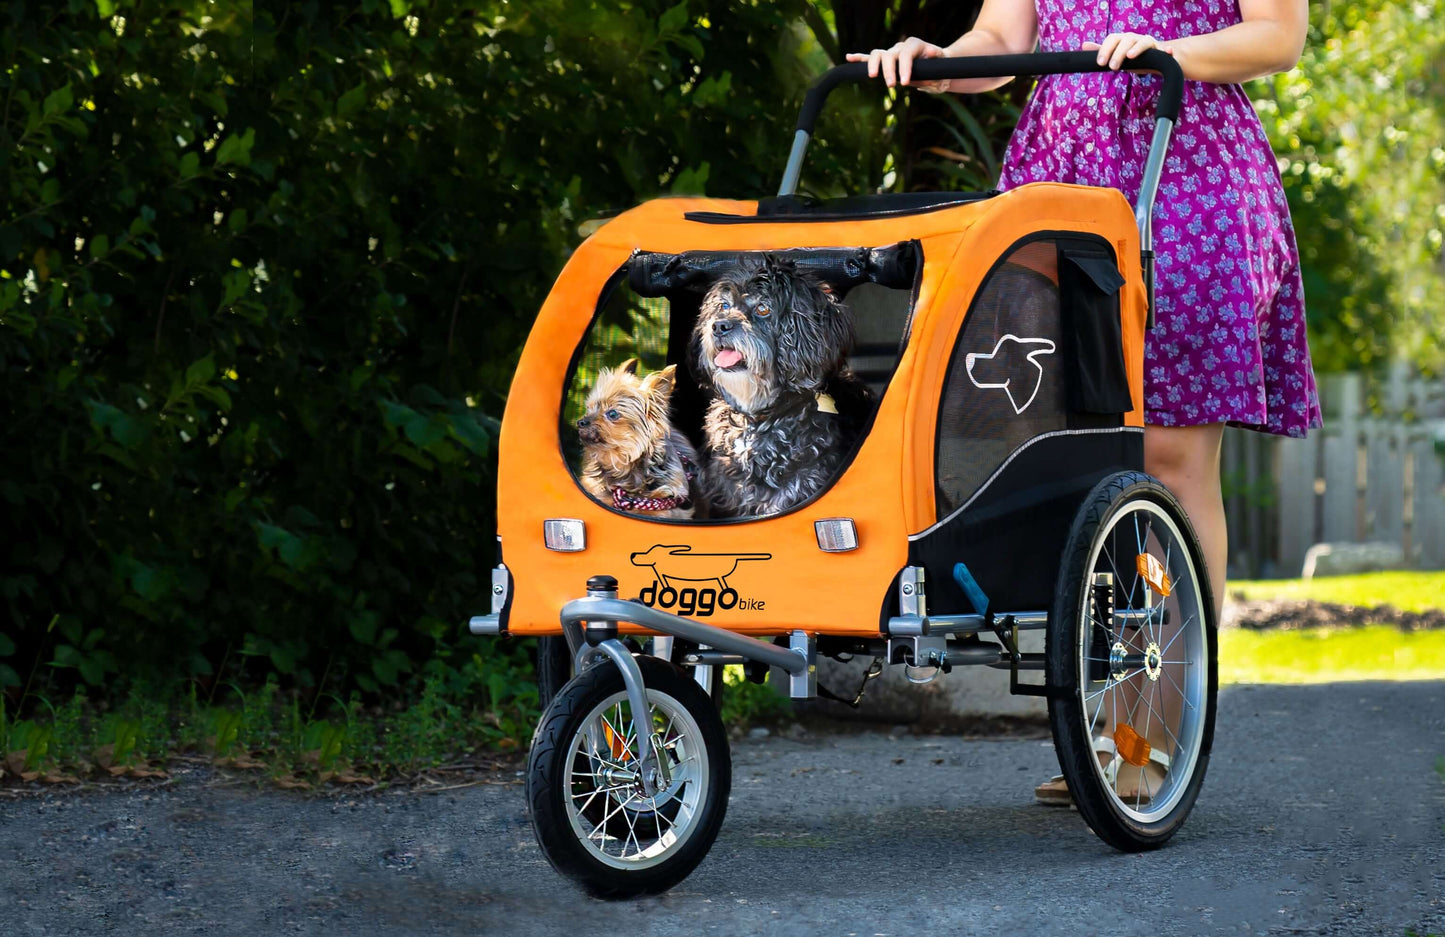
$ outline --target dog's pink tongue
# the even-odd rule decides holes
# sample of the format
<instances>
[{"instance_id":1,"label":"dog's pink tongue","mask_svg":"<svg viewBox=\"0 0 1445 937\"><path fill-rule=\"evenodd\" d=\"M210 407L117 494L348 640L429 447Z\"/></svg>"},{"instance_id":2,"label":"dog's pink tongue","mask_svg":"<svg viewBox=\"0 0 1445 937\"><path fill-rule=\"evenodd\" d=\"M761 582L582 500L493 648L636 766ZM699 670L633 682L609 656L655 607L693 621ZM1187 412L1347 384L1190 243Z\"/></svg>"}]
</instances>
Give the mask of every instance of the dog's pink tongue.
<instances>
[{"instance_id":1,"label":"dog's pink tongue","mask_svg":"<svg viewBox=\"0 0 1445 937\"><path fill-rule=\"evenodd\" d=\"M734 349L724 349L715 356L714 362L717 367L722 368L729 368L735 365L741 361L743 356L740 352Z\"/></svg>"}]
</instances>

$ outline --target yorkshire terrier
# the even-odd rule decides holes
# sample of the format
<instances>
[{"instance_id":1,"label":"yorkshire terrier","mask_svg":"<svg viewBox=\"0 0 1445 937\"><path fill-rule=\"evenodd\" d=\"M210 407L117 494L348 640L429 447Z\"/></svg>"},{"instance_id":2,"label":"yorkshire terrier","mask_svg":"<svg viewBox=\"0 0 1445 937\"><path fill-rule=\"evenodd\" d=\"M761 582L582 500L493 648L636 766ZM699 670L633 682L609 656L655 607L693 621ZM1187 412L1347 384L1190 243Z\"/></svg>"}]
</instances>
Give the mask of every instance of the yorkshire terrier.
<instances>
[{"instance_id":1,"label":"yorkshire terrier","mask_svg":"<svg viewBox=\"0 0 1445 937\"><path fill-rule=\"evenodd\" d=\"M674 364L639 379L636 359L629 359L617 368L601 370L585 405L585 415L576 423L583 448L581 483L587 492L621 511L655 517L688 519L705 515L693 493L700 464L695 450L682 433L672 428L669 415L670 397L676 380Z\"/></svg>"},{"instance_id":2,"label":"yorkshire terrier","mask_svg":"<svg viewBox=\"0 0 1445 937\"><path fill-rule=\"evenodd\" d=\"M714 516L768 515L781 512L804 502L830 484L848 458L872 411L872 393L846 365L855 336L851 311L822 282L798 271L792 263L766 254L760 259L748 258L716 281L704 298L692 339L699 384L715 393L706 411L704 430L708 460L701 483Z\"/></svg>"}]
</instances>

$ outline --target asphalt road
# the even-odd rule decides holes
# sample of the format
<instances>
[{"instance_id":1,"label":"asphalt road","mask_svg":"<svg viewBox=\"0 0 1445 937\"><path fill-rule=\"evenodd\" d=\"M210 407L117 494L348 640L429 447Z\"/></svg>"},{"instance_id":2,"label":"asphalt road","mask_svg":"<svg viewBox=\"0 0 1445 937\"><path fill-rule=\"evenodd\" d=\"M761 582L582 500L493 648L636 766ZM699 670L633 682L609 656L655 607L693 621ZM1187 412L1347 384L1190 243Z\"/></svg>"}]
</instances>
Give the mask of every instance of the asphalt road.
<instances>
[{"instance_id":1,"label":"asphalt road","mask_svg":"<svg viewBox=\"0 0 1445 937\"><path fill-rule=\"evenodd\" d=\"M736 744L733 798L718 844L691 878L665 896L625 903L592 902L554 874L535 845L515 779L435 795L381 794L360 798L247 792L190 779L163 791L69 795L0 801L0 934L14 935L523 934L734 935L1091 934L1445 934L1445 782L1435 763L1445 752L1445 683L1234 688L1223 693L1214 759L1200 800L1184 829L1165 850L1143 855L1120 855L1096 840L1073 810L1033 806L1031 785L1056 767L1050 742L858 733L747 740Z\"/></svg>"}]
</instances>

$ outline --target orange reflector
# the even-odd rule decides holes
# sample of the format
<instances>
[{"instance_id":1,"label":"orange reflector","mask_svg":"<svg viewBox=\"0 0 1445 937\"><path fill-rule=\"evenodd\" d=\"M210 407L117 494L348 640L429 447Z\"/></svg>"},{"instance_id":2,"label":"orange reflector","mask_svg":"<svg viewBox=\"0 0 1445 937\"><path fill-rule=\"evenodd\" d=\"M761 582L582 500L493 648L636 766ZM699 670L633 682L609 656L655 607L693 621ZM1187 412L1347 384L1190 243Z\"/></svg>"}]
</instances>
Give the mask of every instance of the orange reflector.
<instances>
[{"instance_id":1,"label":"orange reflector","mask_svg":"<svg viewBox=\"0 0 1445 937\"><path fill-rule=\"evenodd\" d=\"M621 735L615 732L610 725L604 721L603 726L604 732L611 754L615 758L620 759L624 757L627 753L625 742Z\"/></svg>"},{"instance_id":2,"label":"orange reflector","mask_svg":"<svg viewBox=\"0 0 1445 937\"><path fill-rule=\"evenodd\" d=\"M1136 558L1136 568L1140 576L1162 597L1168 597L1172 589L1172 583L1162 563L1153 555L1146 553L1141 553Z\"/></svg>"},{"instance_id":3,"label":"orange reflector","mask_svg":"<svg viewBox=\"0 0 1445 937\"><path fill-rule=\"evenodd\" d=\"M1115 732L1114 739L1117 753L1121 759L1127 763L1136 767L1143 767L1148 764L1151 751L1151 745L1128 724L1121 724Z\"/></svg>"}]
</instances>

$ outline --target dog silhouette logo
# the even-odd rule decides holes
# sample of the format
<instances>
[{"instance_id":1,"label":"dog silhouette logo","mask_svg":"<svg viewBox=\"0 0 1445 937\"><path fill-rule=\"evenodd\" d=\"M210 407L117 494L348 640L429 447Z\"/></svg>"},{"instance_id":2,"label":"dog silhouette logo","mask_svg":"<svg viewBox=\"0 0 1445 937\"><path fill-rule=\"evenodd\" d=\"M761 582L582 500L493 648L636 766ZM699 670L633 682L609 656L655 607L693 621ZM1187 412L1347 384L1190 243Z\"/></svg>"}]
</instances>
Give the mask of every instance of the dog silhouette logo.
<instances>
[{"instance_id":1,"label":"dog silhouette logo","mask_svg":"<svg viewBox=\"0 0 1445 937\"><path fill-rule=\"evenodd\" d=\"M1055 353L1056 345L1052 340L1041 338L1021 338L1012 334L1007 334L999 339L992 352L987 354L971 353L966 356L965 363L969 379L979 389L1004 389L1016 414L1022 414L1033 402L1042 384L1044 370L1038 358Z\"/></svg>"},{"instance_id":2,"label":"dog silhouette logo","mask_svg":"<svg viewBox=\"0 0 1445 937\"><path fill-rule=\"evenodd\" d=\"M643 589L638 599L649 606L670 609L675 607L683 615L711 616L717 608L764 611L765 601L756 599L742 599L736 589L728 584L728 577L733 576L741 563L770 560L770 553L693 553L691 545L656 545L645 551L632 553L630 558L633 565L652 570L653 582Z\"/></svg>"}]
</instances>

